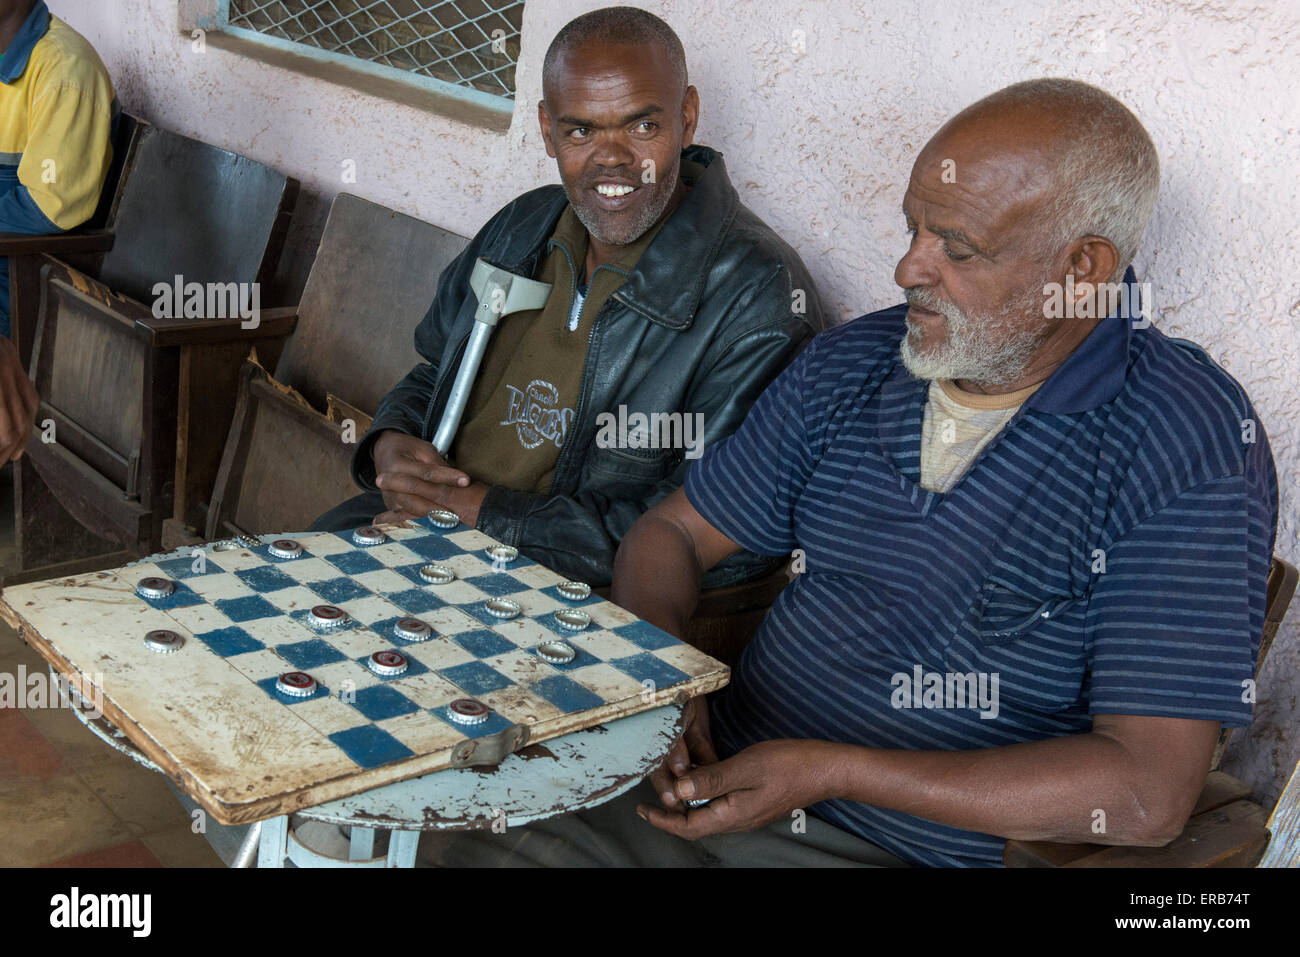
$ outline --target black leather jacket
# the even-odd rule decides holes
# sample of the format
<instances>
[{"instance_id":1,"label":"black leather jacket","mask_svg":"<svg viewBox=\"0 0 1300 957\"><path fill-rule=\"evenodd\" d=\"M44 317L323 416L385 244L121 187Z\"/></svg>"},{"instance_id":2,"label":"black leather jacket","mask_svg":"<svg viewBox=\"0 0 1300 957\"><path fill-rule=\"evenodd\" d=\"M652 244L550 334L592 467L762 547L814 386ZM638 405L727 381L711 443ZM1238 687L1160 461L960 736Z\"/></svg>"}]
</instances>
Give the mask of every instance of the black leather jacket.
<instances>
[{"instance_id":1,"label":"black leather jacket","mask_svg":"<svg viewBox=\"0 0 1300 957\"><path fill-rule=\"evenodd\" d=\"M558 458L548 494L492 487L481 505L477 528L559 572L598 586L609 583L617 543L648 508L682 484L689 462L682 449L599 448L595 440L601 411L702 413L707 445L735 431L760 393L825 322L811 279L796 253L742 203L729 180L720 152L693 145L682 156L707 167L622 285L603 306L594 320L576 413ZM393 429L431 441L452 385L477 304L468 280L477 257L521 275L534 276L567 198L561 186L545 186L522 195L496 214L441 276L434 301L415 333L416 350L429 361L416 367L386 396L353 459L353 477L361 488L374 492L373 443L382 430ZM741 551L716 567L705 579L706 588L736 583L761 575L773 562Z\"/></svg>"}]
</instances>

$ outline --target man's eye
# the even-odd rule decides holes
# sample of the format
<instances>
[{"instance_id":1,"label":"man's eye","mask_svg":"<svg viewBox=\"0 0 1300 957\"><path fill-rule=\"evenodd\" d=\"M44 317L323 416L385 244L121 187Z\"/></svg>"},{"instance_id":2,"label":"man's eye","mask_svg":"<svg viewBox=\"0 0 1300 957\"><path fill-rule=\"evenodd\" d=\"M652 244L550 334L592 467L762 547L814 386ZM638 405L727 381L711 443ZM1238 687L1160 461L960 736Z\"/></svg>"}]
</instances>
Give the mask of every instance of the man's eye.
<instances>
[{"instance_id":1,"label":"man's eye","mask_svg":"<svg viewBox=\"0 0 1300 957\"><path fill-rule=\"evenodd\" d=\"M572 128L569 133L570 137L583 138L590 132L589 128Z\"/></svg>"},{"instance_id":2,"label":"man's eye","mask_svg":"<svg viewBox=\"0 0 1300 957\"><path fill-rule=\"evenodd\" d=\"M649 133L654 131L658 128L656 123L649 121L642 121L633 128L640 132L644 132Z\"/></svg>"},{"instance_id":3,"label":"man's eye","mask_svg":"<svg viewBox=\"0 0 1300 957\"><path fill-rule=\"evenodd\" d=\"M945 246L945 252L949 259L955 262L963 262L973 258L973 254L963 254L961 255L955 254Z\"/></svg>"}]
</instances>

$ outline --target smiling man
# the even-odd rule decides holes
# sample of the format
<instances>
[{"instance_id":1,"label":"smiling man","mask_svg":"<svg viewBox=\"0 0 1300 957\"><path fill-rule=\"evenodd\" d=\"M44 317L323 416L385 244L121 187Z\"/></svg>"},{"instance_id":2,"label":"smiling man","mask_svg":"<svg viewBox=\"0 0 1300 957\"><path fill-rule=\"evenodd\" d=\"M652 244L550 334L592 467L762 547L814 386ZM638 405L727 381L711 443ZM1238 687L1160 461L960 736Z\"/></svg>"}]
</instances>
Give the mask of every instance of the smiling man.
<instances>
[{"instance_id":1,"label":"smiling man","mask_svg":"<svg viewBox=\"0 0 1300 957\"><path fill-rule=\"evenodd\" d=\"M1156 201L1159 177L1156 149L1135 116L1109 94L1073 80L1017 83L972 105L944 125L917 157L902 205L911 243L894 273L909 302L823 332L761 396L739 431L708 450L680 489L654 508L625 536L616 560L612 599L678 636L683 635L706 571L741 548L776 557L802 549L805 569L779 597L722 693L689 703L684 733L661 768L635 792L594 810L498 835L444 841L438 863L998 866L1007 838L1160 846L1180 833L1204 782L1221 726L1247 725L1279 496L1266 436L1242 387L1195 344L1162 336L1142 314L1096 312L1129 269ZM1065 319L1052 306L1067 289L1073 297Z\"/></svg>"},{"instance_id":2,"label":"smiling man","mask_svg":"<svg viewBox=\"0 0 1300 957\"><path fill-rule=\"evenodd\" d=\"M440 278L437 296L414 336L425 359L386 398L353 460L354 478L366 492L321 517L316 529L338 529L421 516L438 507L556 570L594 585L608 584L617 542L647 508L681 485L686 467L702 446L734 432L761 391L822 325L820 306L805 267L791 248L740 202L719 153L692 143L700 106L680 41L667 24L639 8L609 7L583 15L562 28L546 54L538 116L545 149L556 160L562 184L527 192L495 215ZM477 258L553 285L543 309L511 314L499 323L472 390L459 432L445 462L431 444L477 307L468 279ZM771 561L739 554L711 577L710 584L733 584L763 573ZM669 424L667 429L616 432L609 422Z\"/></svg>"}]
</instances>

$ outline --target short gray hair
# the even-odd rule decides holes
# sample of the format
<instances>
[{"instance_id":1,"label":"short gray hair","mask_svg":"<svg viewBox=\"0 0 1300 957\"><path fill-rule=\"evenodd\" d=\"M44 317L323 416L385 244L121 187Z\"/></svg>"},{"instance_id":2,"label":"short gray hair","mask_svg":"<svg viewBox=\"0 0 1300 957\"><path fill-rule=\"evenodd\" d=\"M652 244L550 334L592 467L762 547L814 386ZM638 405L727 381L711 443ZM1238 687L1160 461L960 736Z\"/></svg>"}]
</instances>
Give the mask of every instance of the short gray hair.
<instances>
[{"instance_id":1,"label":"short gray hair","mask_svg":"<svg viewBox=\"0 0 1300 957\"><path fill-rule=\"evenodd\" d=\"M1121 275L1135 257L1156 204L1160 178L1158 153L1149 135L1135 115L1115 97L1101 89L1073 79L1044 78L1020 82L990 95L968 109L1031 107L1069 120L1071 133L1055 172L1062 187L1058 197L1047 205L1045 233L1058 244L1067 244L1085 235L1103 236L1115 244L1121 261L1115 276Z\"/></svg>"}]
</instances>

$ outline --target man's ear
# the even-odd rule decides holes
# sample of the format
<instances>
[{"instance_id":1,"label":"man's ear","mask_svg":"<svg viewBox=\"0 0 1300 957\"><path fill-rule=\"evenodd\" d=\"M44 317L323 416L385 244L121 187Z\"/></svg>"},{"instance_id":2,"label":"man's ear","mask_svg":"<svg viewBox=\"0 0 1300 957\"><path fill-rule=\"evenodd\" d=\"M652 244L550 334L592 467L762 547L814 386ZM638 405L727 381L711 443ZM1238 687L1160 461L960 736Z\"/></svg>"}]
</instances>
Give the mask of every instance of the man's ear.
<instances>
[{"instance_id":1,"label":"man's ear","mask_svg":"<svg viewBox=\"0 0 1300 957\"><path fill-rule=\"evenodd\" d=\"M699 115L699 98L697 89L693 86L689 86L684 96L682 106L682 117L683 127L682 146L683 150L692 145L697 126Z\"/></svg>"},{"instance_id":2,"label":"man's ear","mask_svg":"<svg viewBox=\"0 0 1300 957\"><path fill-rule=\"evenodd\" d=\"M1076 287L1080 284L1086 283L1094 286L1110 281L1118 269L1120 262L1120 257L1117 249L1111 240L1101 236L1089 235L1076 240L1072 245L1069 272L1073 274Z\"/></svg>"},{"instance_id":3,"label":"man's ear","mask_svg":"<svg viewBox=\"0 0 1300 957\"><path fill-rule=\"evenodd\" d=\"M1101 236L1089 235L1075 240L1066 250L1066 267L1062 278L1067 281L1065 288L1070 290L1069 279L1073 284L1073 296L1075 314L1087 315L1092 313L1078 311L1081 303L1090 301L1094 310L1101 304L1095 301L1100 285L1111 281L1118 268L1120 260L1118 251L1112 241Z\"/></svg>"},{"instance_id":4,"label":"man's ear","mask_svg":"<svg viewBox=\"0 0 1300 957\"><path fill-rule=\"evenodd\" d=\"M546 151L549 157L556 158L556 152L551 137L551 119L545 105L545 101L539 101L538 106L538 118L540 131Z\"/></svg>"}]
</instances>

